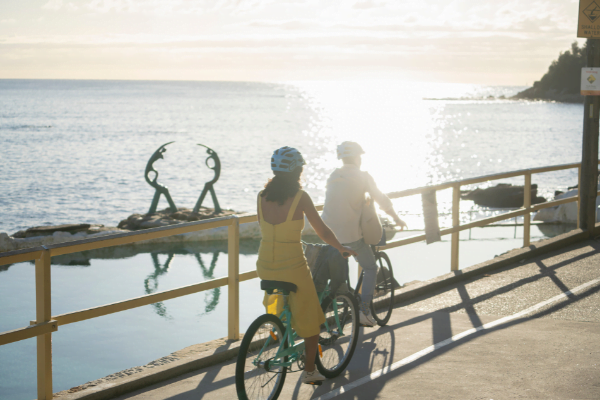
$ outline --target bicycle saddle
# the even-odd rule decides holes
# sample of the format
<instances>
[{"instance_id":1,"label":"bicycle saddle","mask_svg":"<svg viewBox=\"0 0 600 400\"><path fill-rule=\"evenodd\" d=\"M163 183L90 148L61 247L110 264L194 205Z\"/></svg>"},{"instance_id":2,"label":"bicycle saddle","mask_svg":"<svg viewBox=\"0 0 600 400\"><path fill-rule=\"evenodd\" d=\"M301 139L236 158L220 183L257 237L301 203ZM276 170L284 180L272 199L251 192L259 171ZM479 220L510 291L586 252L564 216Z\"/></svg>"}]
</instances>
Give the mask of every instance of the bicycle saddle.
<instances>
[{"instance_id":1,"label":"bicycle saddle","mask_svg":"<svg viewBox=\"0 0 600 400\"><path fill-rule=\"evenodd\" d=\"M289 282L269 280L261 280L261 290L265 290L269 294L273 294L273 290L280 290L284 295L288 295L290 291L291 292L296 292L298 287L294 284Z\"/></svg>"}]
</instances>

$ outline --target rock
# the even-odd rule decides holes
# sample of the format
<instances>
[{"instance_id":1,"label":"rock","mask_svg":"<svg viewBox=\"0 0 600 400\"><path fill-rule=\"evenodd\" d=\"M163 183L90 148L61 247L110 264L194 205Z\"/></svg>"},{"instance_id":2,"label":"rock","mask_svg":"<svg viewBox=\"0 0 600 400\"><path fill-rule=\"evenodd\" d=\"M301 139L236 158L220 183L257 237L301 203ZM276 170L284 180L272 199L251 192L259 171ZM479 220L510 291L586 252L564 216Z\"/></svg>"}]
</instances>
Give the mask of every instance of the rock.
<instances>
[{"instance_id":1,"label":"rock","mask_svg":"<svg viewBox=\"0 0 600 400\"><path fill-rule=\"evenodd\" d=\"M133 214L126 219L121 221L118 225L119 228L135 231L135 230L146 229L175 224L198 221L205 219L236 214L233 210L224 210L217 215L212 208L201 207L198 213L194 213L193 210L185 208L178 208L176 212L171 212L170 207L152 214Z\"/></svg>"},{"instance_id":2,"label":"rock","mask_svg":"<svg viewBox=\"0 0 600 400\"><path fill-rule=\"evenodd\" d=\"M0 233L0 251L9 251L16 250L16 246L13 238L9 237L7 233L1 232Z\"/></svg>"},{"instance_id":3,"label":"rock","mask_svg":"<svg viewBox=\"0 0 600 400\"><path fill-rule=\"evenodd\" d=\"M92 226L89 224L63 224L65 225L49 226L42 226L34 227L30 228L25 231L25 237L44 236L49 235L53 235L56 231L63 232L69 232L73 233L81 231L85 231Z\"/></svg>"},{"instance_id":4,"label":"rock","mask_svg":"<svg viewBox=\"0 0 600 400\"><path fill-rule=\"evenodd\" d=\"M138 229L148 229L155 228L174 224L177 222L173 222L166 220L157 219L153 219L141 223L140 225L139 223Z\"/></svg>"},{"instance_id":5,"label":"rock","mask_svg":"<svg viewBox=\"0 0 600 400\"><path fill-rule=\"evenodd\" d=\"M474 201L477 205L495 208L518 208L523 206L524 200L524 186L514 186L510 184L499 184L496 186L484 189L476 189L472 191L465 191L461 193L461 199ZM532 204L536 204L546 202L545 198L537 196L537 184L532 184L531 194Z\"/></svg>"},{"instance_id":6,"label":"rock","mask_svg":"<svg viewBox=\"0 0 600 400\"><path fill-rule=\"evenodd\" d=\"M54 242L52 243L60 243L72 240L74 235L70 234L72 233L61 231L57 231L53 233L52 237L54 238Z\"/></svg>"},{"instance_id":7,"label":"rock","mask_svg":"<svg viewBox=\"0 0 600 400\"><path fill-rule=\"evenodd\" d=\"M529 88L515 95L510 99L538 100L545 100L570 103L583 103L585 98L585 97L578 93L569 93L564 90L559 91L554 89L545 90L534 84L534 87Z\"/></svg>"},{"instance_id":8,"label":"rock","mask_svg":"<svg viewBox=\"0 0 600 400\"><path fill-rule=\"evenodd\" d=\"M42 226L34 227L30 228L25 231L19 231L12 235L13 237L18 239L34 237L46 236L50 236L57 232L66 232L72 234L79 232L91 232L96 231L104 226L100 224L62 224L64 225L48 226Z\"/></svg>"},{"instance_id":9,"label":"rock","mask_svg":"<svg viewBox=\"0 0 600 400\"><path fill-rule=\"evenodd\" d=\"M25 238L26 236L26 231L22 230L20 230L12 235L13 238Z\"/></svg>"},{"instance_id":10,"label":"rock","mask_svg":"<svg viewBox=\"0 0 600 400\"><path fill-rule=\"evenodd\" d=\"M546 208L541 210L534 216L533 220L536 221L561 223L570 224L576 224L578 217L577 202L570 202L572 203L562 204L558 206ZM574 189L555 197L555 200L578 196L578 189ZM600 207L600 195L596 199L596 208ZM598 212L596 218L596 222L600 222L600 212ZM598 190L600 190L600 185L598 185Z\"/></svg>"}]
</instances>

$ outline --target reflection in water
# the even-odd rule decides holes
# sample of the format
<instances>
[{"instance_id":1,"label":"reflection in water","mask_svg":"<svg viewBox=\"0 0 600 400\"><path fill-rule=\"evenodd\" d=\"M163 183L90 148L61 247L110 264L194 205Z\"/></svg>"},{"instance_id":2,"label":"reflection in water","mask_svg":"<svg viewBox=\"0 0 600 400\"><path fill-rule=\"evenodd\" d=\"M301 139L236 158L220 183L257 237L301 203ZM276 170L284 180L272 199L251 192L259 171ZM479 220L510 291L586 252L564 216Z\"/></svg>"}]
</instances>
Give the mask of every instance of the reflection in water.
<instances>
[{"instance_id":1,"label":"reflection in water","mask_svg":"<svg viewBox=\"0 0 600 400\"><path fill-rule=\"evenodd\" d=\"M219 251L215 251L213 255L209 269L206 269L202 260L200 253L196 253L195 256L201 268L203 275L206 280L210 279L214 279L214 270L217 264L218 257L219 255ZM220 295L220 287L213 289L206 294L205 301L206 305L204 314L208 314L214 310L218 304L219 299ZM212 300L207 300L210 292L212 294Z\"/></svg>"},{"instance_id":2,"label":"reflection in water","mask_svg":"<svg viewBox=\"0 0 600 400\"><path fill-rule=\"evenodd\" d=\"M151 255L153 261L154 271L144 281L145 294L150 294L155 293L158 289L158 278L168 272L172 261L174 257L174 253L170 252L165 262L162 266L157 255L161 254L154 251ZM218 257L221 251L217 250L212 252L212 258L209 269L206 267L202 259L201 253L193 253L201 269L203 276L206 280L214 279L214 271L217 265ZM220 288L214 288L206 293L206 297L205 301L206 305L203 315L212 312L218 304L220 296ZM167 309L163 302L152 303L157 315L169 319L173 318L167 314Z\"/></svg>"},{"instance_id":3,"label":"reflection in water","mask_svg":"<svg viewBox=\"0 0 600 400\"><path fill-rule=\"evenodd\" d=\"M126 245L103 248L52 257L52 265L77 266L90 266L90 260L95 259L124 259L133 257L139 254L152 253L160 254L189 255L201 253L228 253L228 246L227 241L193 242L183 242L151 243L138 243L134 245ZM242 255L252 255L258 254L258 250L260 243L260 239L245 239L240 241L239 253Z\"/></svg>"},{"instance_id":4,"label":"reflection in water","mask_svg":"<svg viewBox=\"0 0 600 400\"><path fill-rule=\"evenodd\" d=\"M166 261L163 266L161 266L158 257L158 253L151 253L152 258L154 267L154 272L145 279L144 284L146 294L151 294L157 291L158 285L158 277L167 273L168 271L174 255L173 253L169 253ZM157 315L170 319L171 317L167 316L166 307L163 302L159 302L151 304L155 308Z\"/></svg>"}]
</instances>

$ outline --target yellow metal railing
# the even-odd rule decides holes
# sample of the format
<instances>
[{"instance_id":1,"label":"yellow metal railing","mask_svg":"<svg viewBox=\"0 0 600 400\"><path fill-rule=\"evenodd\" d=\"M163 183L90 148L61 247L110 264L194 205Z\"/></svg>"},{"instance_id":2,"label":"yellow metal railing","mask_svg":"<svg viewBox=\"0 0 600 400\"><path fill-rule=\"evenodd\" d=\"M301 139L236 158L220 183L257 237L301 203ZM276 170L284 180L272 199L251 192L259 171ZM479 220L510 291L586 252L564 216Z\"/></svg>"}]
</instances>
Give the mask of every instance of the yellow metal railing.
<instances>
[{"instance_id":1,"label":"yellow metal railing","mask_svg":"<svg viewBox=\"0 0 600 400\"><path fill-rule=\"evenodd\" d=\"M0 265L10 264L35 260L36 320L31 322L29 326L14 330L0 333L0 346L29 338L37 337L37 388L39 400L48 400L52 398L52 364L51 335L58 330L59 326L94 318L175 298L224 286L228 286L228 339L239 340L239 283L257 277L256 270L239 274L239 256L240 224L258 221L255 214L238 216L230 216L172 226L82 240L4 253L0 253ZM55 316L51 315L51 257L55 256L155 239L225 226L228 227L228 276L114 303ZM571 202L579 201L579 197L567 198L531 206L531 174L575 168L579 168L581 164L577 163L516 171L468 179L390 193L389 197L393 199L452 188L453 192L452 217L453 227L440 230L442 235L451 234L451 270L458 270L459 238L460 231L524 215L524 246L529 246L530 236L530 213L541 209ZM495 216L460 225L460 187L488 181L509 178L519 176L525 176L524 203L522 208ZM389 249L425 240L425 235L416 235L385 244L381 249ZM321 210L322 206L316 208Z\"/></svg>"}]
</instances>

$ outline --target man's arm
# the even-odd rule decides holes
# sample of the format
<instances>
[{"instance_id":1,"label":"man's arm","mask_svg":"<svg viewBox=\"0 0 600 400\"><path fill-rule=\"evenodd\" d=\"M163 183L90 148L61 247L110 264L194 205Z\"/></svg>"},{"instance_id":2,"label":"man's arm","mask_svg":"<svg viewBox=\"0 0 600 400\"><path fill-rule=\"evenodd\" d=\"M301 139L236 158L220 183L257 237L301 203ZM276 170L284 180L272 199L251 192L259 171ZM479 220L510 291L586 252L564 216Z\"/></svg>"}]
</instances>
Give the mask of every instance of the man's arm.
<instances>
[{"instance_id":1,"label":"man's arm","mask_svg":"<svg viewBox=\"0 0 600 400\"><path fill-rule=\"evenodd\" d=\"M399 226L402 230L407 227L406 223L401 219L399 217L395 211L392 203L388 196L379 190L374 180L370 174L366 173L367 179L367 190L371 196L380 206L381 210L393 218L397 226Z\"/></svg>"}]
</instances>

